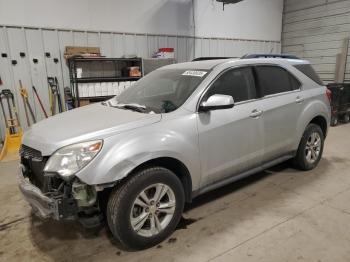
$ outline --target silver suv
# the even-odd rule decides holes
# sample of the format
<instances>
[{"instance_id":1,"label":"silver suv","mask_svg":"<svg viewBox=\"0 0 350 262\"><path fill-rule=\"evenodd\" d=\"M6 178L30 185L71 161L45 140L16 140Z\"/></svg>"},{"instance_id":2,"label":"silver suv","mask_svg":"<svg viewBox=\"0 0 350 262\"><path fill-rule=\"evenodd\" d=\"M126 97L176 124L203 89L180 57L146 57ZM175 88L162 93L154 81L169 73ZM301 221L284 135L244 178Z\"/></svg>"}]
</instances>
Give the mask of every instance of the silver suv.
<instances>
[{"instance_id":1,"label":"silver suv","mask_svg":"<svg viewBox=\"0 0 350 262\"><path fill-rule=\"evenodd\" d=\"M107 101L69 111L40 122L33 126L25 133L21 150L21 171L19 177L19 186L24 196L39 216L57 219L77 219L87 226L95 226L105 217L114 236L124 246L130 249L143 249L157 244L169 236L175 229L182 215L184 204L200 194L232 182L292 158L295 165L302 170L314 169L320 160L330 120L329 94L307 61L288 56L252 55L239 59L224 59L200 61L169 65L150 73L120 95Z\"/></svg>"}]
</instances>

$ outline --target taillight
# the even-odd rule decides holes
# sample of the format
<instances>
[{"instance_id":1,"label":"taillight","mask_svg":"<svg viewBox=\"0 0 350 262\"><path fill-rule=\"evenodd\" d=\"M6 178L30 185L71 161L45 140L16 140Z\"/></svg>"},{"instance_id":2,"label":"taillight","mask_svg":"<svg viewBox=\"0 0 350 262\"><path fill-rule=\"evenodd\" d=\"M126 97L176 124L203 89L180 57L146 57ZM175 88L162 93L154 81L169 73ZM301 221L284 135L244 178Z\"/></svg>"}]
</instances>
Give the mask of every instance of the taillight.
<instances>
[{"instance_id":1,"label":"taillight","mask_svg":"<svg viewBox=\"0 0 350 262\"><path fill-rule=\"evenodd\" d=\"M327 87L326 91L326 95L330 103L331 103L332 95L331 89L330 91Z\"/></svg>"}]
</instances>

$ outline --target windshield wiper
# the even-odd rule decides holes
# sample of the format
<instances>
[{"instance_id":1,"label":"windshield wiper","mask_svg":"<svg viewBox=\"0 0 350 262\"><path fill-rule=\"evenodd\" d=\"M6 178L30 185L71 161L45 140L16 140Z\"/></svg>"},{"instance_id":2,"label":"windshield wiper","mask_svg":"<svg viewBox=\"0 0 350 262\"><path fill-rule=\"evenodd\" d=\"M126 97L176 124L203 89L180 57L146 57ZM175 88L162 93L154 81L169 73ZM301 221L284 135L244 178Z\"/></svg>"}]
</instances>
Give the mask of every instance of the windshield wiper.
<instances>
[{"instance_id":1,"label":"windshield wiper","mask_svg":"<svg viewBox=\"0 0 350 262\"><path fill-rule=\"evenodd\" d=\"M123 108L128 109L139 112L144 112L146 111L146 107L144 106L137 105L131 104L126 104L121 107Z\"/></svg>"},{"instance_id":2,"label":"windshield wiper","mask_svg":"<svg viewBox=\"0 0 350 262\"><path fill-rule=\"evenodd\" d=\"M121 103L113 104L109 101L105 101L101 103L103 105L112 107L121 109L125 109L140 112L144 112L146 111L146 107L145 105L141 105L136 103L131 103L127 104Z\"/></svg>"},{"instance_id":3,"label":"windshield wiper","mask_svg":"<svg viewBox=\"0 0 350 262\"><path fill-rule=\"evenodd\" d=\"M118 108L131 110L133 111L142 112L142 113L146 111L146 106L137 104L138 103L131 103L129 104L117 104L112 107L114 107Z\"/></svg>"}]
</instances>

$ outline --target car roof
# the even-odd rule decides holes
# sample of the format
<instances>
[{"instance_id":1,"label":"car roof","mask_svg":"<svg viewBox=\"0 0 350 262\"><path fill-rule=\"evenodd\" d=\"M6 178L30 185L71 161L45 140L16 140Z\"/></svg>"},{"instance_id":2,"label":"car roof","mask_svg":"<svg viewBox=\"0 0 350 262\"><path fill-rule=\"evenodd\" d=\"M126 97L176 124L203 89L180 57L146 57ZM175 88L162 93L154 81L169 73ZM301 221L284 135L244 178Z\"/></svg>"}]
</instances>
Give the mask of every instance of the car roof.
<instances>
[{"instance_id":1,"label":"car roof","mask_svg":"<svg viewBox=\"0 0 350 262\"><path fill-rule=\"evenodd\" d=\"M213 60L204 60L198 61L188 62L173 64L162 67L162 69L196 69L209 70L220 64L222 64L229 61L240 60L238 59L217 59Z\"/></svg>"},{"instance_id":2,"label":"car roof","mask_svg":"<svg viewBox=\"0 0 350 262\"><path fill-rule=\"evenodd\" d=\"M173 64L162 67L161 69L189 69L210 70L219 65L223 64L227 64L232 66L234 65L257 64L266 64L287 65L306 64L310 64L310 62L306 60L298 59L274 58L248 58L244 59L234 58L227 59L223 59L207 60L188 62Z\"/></svg>"}]
</instances>

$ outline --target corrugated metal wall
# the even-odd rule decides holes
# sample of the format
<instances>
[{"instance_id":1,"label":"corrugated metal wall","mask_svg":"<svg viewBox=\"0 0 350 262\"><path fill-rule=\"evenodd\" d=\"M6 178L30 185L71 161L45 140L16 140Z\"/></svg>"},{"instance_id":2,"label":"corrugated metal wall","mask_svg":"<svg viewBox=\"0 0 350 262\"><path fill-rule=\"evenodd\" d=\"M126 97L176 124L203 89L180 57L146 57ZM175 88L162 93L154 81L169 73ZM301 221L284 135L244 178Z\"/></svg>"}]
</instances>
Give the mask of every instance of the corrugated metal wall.
<instances>
[{"instance_id":1,"label":"corrugated metal wall","mask_svg":"<svg viewBox=\"0 0 350 262\"><path fill-rule=\"evenodd\" d=\"M334 81L336 59L336 55L341 52L343 39L350 37L350 0L285 0L283 22L282 45L282 52L294 54L311 61L315 69L326 83ZM348 83L350 80L350 60L348 55L345 78Z\"/></svg>"},{"instance_id":2,"label":"corrugated metal wall","mask_svg":"<svg viewBox=\"0 0 350 262\"><path fill-rule=\"evenodd\" d=\"M148 58L161 47L175 47L175 57L178 62L191 61L194 57L207 56L226 56L239 57L246 53L263 52L280 52L280 42L271 41L248 40L213 38L212 39L187 36L161 35L136 34L128 33L87 31L41 28L35 28L0 25L0 54L7 54L7 58L0 55L0 75L4 83L0 88L10 88L16 95L16 102L22 126L26 129L26 124L22 99L19 94L19 79L23 82L29 93L29 99L34 108L38 120L44 117L37 101L33 95L31 86L35 85L44 103L46 110L49 111L49 104L47 76L57 76L63 95L63 87L69 86L69 73L63 57L65 46L99 46L103 55L109 57L121 57L125 55L135 54L141 57ZM0 129L2 137L4 133L4 120L0 114ZM18 64L12 65L12 60L16 60ZM25 53L25 57L20 56L21 51ZM56 57L59 63L53 62ZM37 59L37 63L33 63L33 59ZM47 52L51 56L45 56Z\"/></svg>"}]
</instances>

